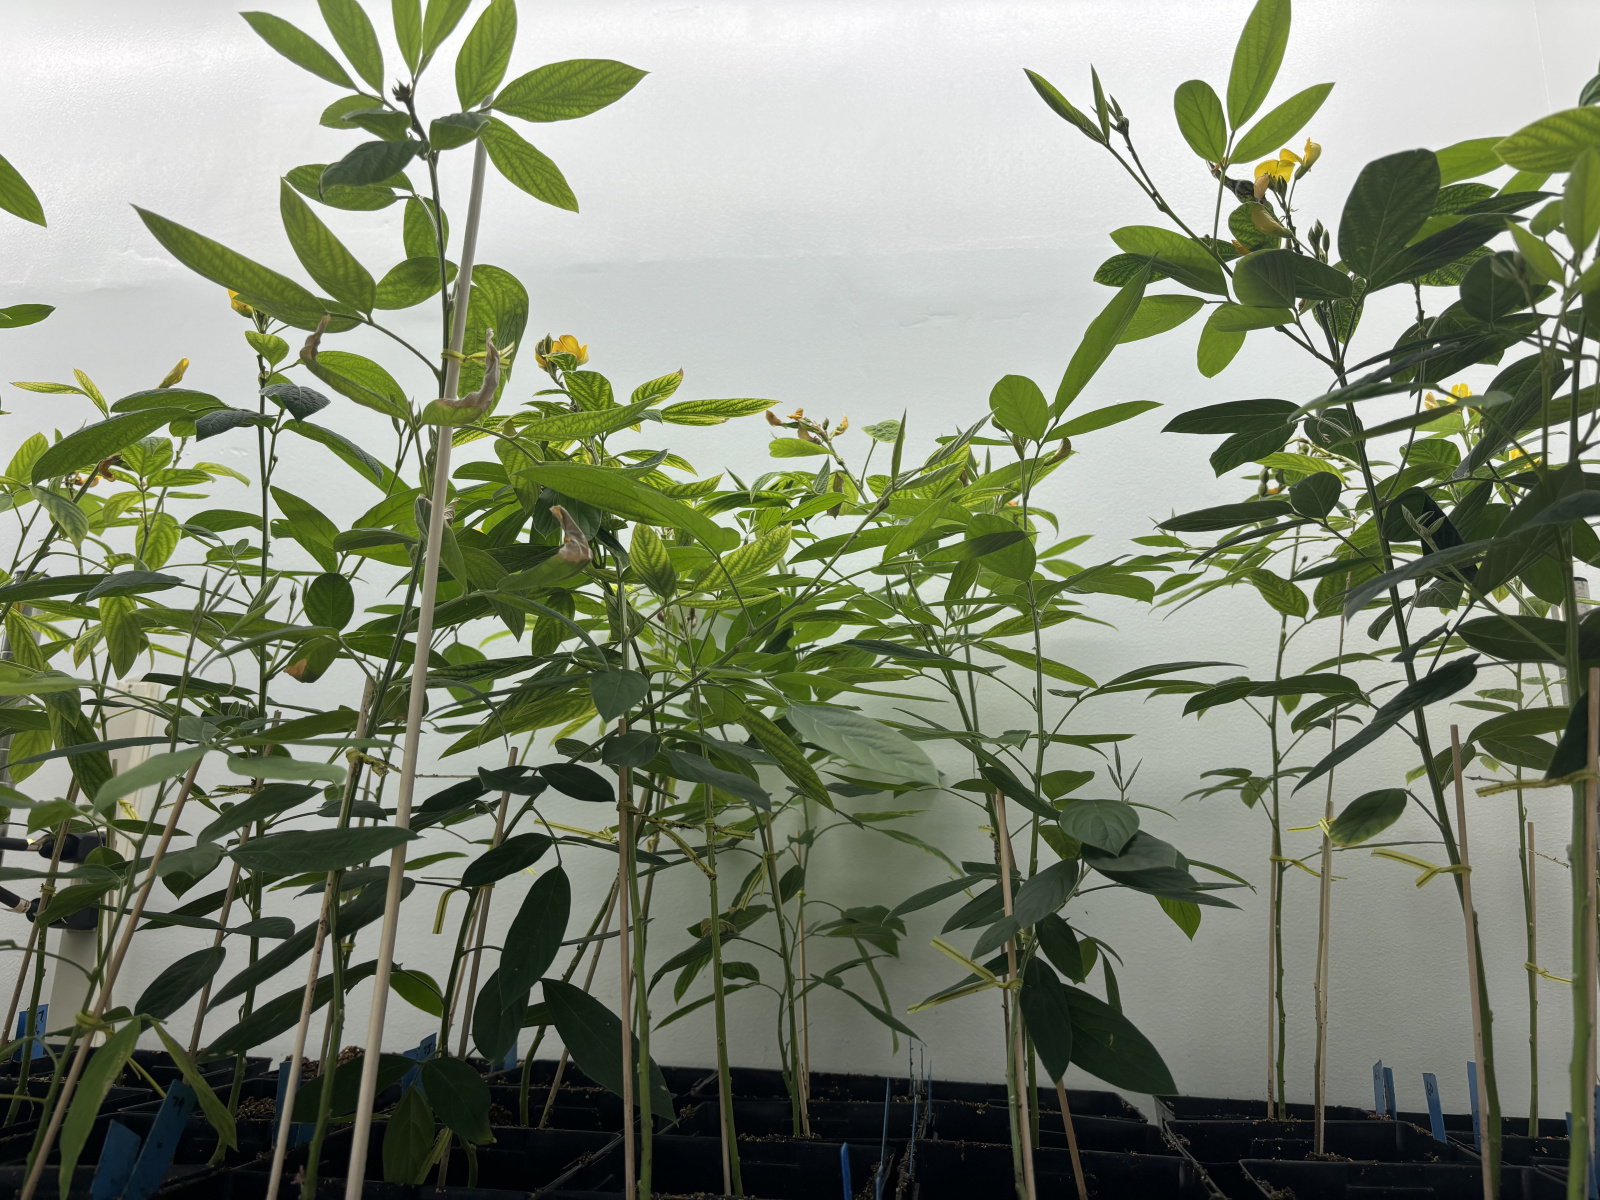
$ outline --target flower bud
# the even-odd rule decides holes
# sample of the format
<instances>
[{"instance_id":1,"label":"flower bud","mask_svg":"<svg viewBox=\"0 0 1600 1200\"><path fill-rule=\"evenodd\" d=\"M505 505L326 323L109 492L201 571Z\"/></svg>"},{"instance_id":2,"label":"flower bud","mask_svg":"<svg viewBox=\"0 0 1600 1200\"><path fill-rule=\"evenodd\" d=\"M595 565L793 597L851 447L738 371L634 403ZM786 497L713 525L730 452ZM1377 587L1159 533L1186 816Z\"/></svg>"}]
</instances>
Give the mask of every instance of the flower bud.
<instances>
[{"instance_id":1,"label":"flower bud","mask_svg":"<svg viewBox=\"0 0 1600 1200\"><path fill-rule=\"evenodd\" d=\"M1310 170L1321 154L1322 150L1321 146L1308 138L1305 143L1304 151L1302 155L1303 163L1301 170L1302 175Z\"/></svg>"},{"instance_id":2,"label":"flower bud","mask_svg":"<svg viewBox=\"0 0 1600 1200\"><path fill-rule=\"evenodd\" d=\"M247 318L252 318L255 310L247 303L239 298L239 293L231 289L227 289L230 300L230 306L236 313Z\"/></svg>"},{"instance_id":3,"label":"flower bud","mask_svg":"<svg viewBox=\"0 0 1600 1200\"><path fill-rule=\"evenodd\" d=\"M169 388L182 381L190 361L188 358L182 358L167 374L158 386L160 388Z\"/></svg>"}]
</instances>

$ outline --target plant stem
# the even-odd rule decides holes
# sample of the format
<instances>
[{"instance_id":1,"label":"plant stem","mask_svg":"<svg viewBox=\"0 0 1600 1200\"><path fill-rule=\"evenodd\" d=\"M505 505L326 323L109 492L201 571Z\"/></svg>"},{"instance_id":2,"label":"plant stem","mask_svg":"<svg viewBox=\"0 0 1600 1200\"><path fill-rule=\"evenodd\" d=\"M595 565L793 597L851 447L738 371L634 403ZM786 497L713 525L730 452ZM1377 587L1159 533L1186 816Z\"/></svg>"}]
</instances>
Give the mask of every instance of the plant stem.
<instances>
[{"instance_id":1,"label":"plant stem","mask_svg":"<svg viewBox=\"0 0 1600 1200\"><path fill-rule=\"evenodd\" d=\"M479 891L480 912L472 950L473 959L470 973L463 998L465 1003L457 1057L466 1058L468 1037L493 889L492 885L487 885ZM491 848L498 847L504 839L505 822L509 805L510 791L504 791L501 797L496 820L496 827ZM508 758L508 769L515 766L519 752L513 747Z\"/></svg>"},{"instance_id":2,"label":"plant stem","mask_svg":"<svg viewBox=\"0 0 1600 1200\"><path fill-rule=\"evenodd\" d=\"M1534 824L1529 820L1525 824L1525 839L1522 856L1528 955L1529 1027L1530 1089L1529 1123L1528 1136L1538 1137L1539 1105L1538 1066L1539 1058L1538 1035L1538 975L1535 969L1538 962L1536 862ZM1525 815L1522 794L1518 792L1519 816Z\"/></svg>"},{"instance_id":3,"label":"plant stem","mask_svg":"<svg viewBox=\"0 0 1600 1200\"><path fill-rule=\"evenodd\" d=\"M1015 1002L1013 991L1010 1005L1010 1060L1007 1071L1012 1077L1017 1106L1017 1134L1021 1142L1022 1176L1017 1189L1023 1200L1035 1200L1037 1195L1034 1168L1030 1111L1030 1098L1026 1093L1027 1073L1025 1067L1026 1039L1020 1005ZM1004 915L1010 917L1014 914L1011 878L1013 860L1006 816L1006 800L1002 791L992 794ZM1015 937L1007 940L1008 979L1014 986L1019 980Z\"/></svg>"},{"instance_id":4,"label":"plant stem","mask_svg":"<svg viewBox=\"0 0 1600 1200\"><path fill-rule=\"evenodd\" d=\"M1483 1032L1484 1022L1478 987L1478 954L1477 919L1472 900L1470 866L1463 783L1463 765L1458 726L1451 725L1452 757L1459 849L1461 858L1463 891L1462 906L1466 924L1468 969L1475 1056L1479 1068L1477 1074L1478 1104L1482 1123L1486 1126L1489 1119L1484 1069L1485 1051ZM1498 1171L1485 1153L1481 1170L1484 1200L1493 1200L1498 1194ZM1488 1131L1485 1126L1483 1142L1487 1149Z\"/></svg>"}]
</instances>

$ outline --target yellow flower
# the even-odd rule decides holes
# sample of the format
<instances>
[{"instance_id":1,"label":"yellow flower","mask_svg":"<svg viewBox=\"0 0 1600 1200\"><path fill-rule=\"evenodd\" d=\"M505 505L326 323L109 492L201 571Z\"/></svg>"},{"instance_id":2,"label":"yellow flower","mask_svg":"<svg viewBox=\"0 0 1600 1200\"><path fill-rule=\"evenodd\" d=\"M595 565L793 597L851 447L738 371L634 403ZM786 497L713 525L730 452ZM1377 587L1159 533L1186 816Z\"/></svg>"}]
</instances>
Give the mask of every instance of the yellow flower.
<instances>
[{"instance_id":1,"label":"yellow flower","mask_svg":"<svg viewBox=\"0 0 1600 1200\"><path fill-rule=\"evenodd\" d=\"M568 334L557 338L551 335L540 341L535 348L535 360L542 369L550 370L549 356L553 354L564 354L571 355L580 367L588 362L587 345L580 345L575 336Z\"/></svg>"},{"instance_id":2,"label":"yellow flower","mask_svg":"<svg viewBox=\"0 0 1600 1200\"><path fill-rule=\"evenodd\" d=\"M239 293L229 288L228 293L230 300L230 305L235 312L242 316L249 318L254 317L254 309L247 303L239 298Z\"/></svg>"},{"instance_id":3,"label":"yellow flower","mask_svg":"<svg viewBox=\"0 0 1600 1200\"><path fill-rule=\"evenodd\" d=\"M1285 185L1291 180L1297 161L1289 152L1285 151L1286 158L1264 160L1255 167L1254 175L1258 183L1264 177L1271 179L1275 183Z\"/></svg>"},{"instance_id":4,"label":"yellow flower","mask_svg":"<svg viewBox=\"0 0 1600 1200\"><path fill-rule=\"evenodd\" d=\"M1529 466L1537 467L1542 463L1542 457L1537 455L1528 456L1520 447L1513 446L1508 451L1506 456L1508 460L1513 461L1519 459L1525 459Z\"/></svg>"},{"instance_id":5,"label":"yellow flower","mask_svg":"<svg viewBox=\"0 0 1600 1200\"><path fill-rule=\"evenodd\" d=\"M182 381L190 361L188 358L182 358L167 374L158 386L160 388L169 388Z\"/></svg>"},{"instance_id":6,"label":"yellow flower","mask_svg":"<svg viewBox=\"0 0 1600 1200\"><path fill-rule=\"evenodd\" d=\"M839 423L835 430L835 434L841 434L847 431L849 427L849 419L847 415L841 418Z\"/></svg>"},{"instance_id":7,"label":"yellow flower","mask_svg":"<svg viewBox=\"0 0 1600 1200\"><path fill-rule=\"evenodd\" d=\"M1470 387L1464 383L1460 383L1452 386L1449 393L1458 400L1471 397L1473 393Z\"/></svg>"},{"instance_id":8,"label":"yellow flower","mask_svg":"<svg viewBox=\"0 0 1600 1200\"><path fill-rule=\"evenodd\" d=\"M1307 138L1302 154L1303 164L1301 171L1302 176L1311 169L1314 164L1320 157L1322 150L1320 145Z\"/></svg>"}]
</instances>

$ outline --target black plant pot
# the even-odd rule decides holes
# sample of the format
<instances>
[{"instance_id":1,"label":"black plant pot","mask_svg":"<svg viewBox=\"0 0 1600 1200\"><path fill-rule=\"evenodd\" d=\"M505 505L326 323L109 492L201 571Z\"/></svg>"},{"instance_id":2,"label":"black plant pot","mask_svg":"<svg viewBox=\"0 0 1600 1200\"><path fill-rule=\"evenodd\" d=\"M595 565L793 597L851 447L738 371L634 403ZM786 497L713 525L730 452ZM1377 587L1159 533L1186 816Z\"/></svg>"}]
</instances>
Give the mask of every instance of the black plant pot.
<instances>
[{"instance_id":1,"label":"black plant pot","mask_svg":"<svg viewBox=\"0 0 1600 1200\"><path fill-rule=\"evenodd\" d=\"M0 1161L7 1161L7 1146L19 1137L30 1146L33 1134L37 1127L40 1105L24 1101L18 1107L16 1118L10 1125L0 1125ZM117 1112L146 1104L154 1095L150 1088L113 1086L108 1092L100 1108L101 1113ZM26 1093L41 1100L47 1095L50 1084L49 1076L35 1076L26 1081ZM10 1080L0 1079L0 1087L8 1094L17 1094L18 1083L14 1075ZM0 1107L0 1121L4 1120L5 1113L9 1108L9 1100ZM26 1144L21 1153L27 1154Z\"/></svg>"},{"instance_id":2,"label":"black plant pot","mask_svg":"<svg viewBox=\"0 0 1600 1200\"><path fill-rule=\"evenodd\" d=\"M851 1101L813 1100L809 1106L811 1140L875 1145L886 1136L891 1141L905 1141L911 1134L915 1106L903 1097L887 1105L887 1126L885 1105ZM788 1100L734 1100L734 1125L740 1139L794 1137L792 1110ZM715 1100L705 1100L683 1111L674 1134L721 1140L720 1104Z\"/></svg>"},{"instance_id":3,"label":"black plant pot","mask_svg":"<svg viewBox=\"0 0 1600 1200\"><path fill-rule=\"evenodd\" d=\"M1238 1100L1212 1097L1178 1096L1155 1096L1155 1102L1161 1123L1175 1121L1275 1119L1279 1106L1274 1104L1270 1113L1265 1099ZM1325 1107L1325 1119L1330 1121L1374 1119L1372 1111L1353 1106L1329 1105ZM1287 1120L1309 1121L1314 1119L1314 1104L1290 1103L1287 1107ZM1426 1127L1425 1115L1420 1124Z\"/></svg>"},{"instance_id":4,"label":"black plant pot","mask_svg":"<svg viewBox=\"0 0 1600 1200\"><path fill-rule=\"evenodd\" d=\"M1481 1168L1475 1165L1368 1162L1279 1162L1248 1158L1240 1163L1243 1173L1258 1186L1256 1196L1270 1200L1425 1200L1481 1200L1483 1189ZM1500 1200L1566 1200L1565 1184L1553 1176L1528 1167L1506 1167L1501 1174Z\"/></svg>"},{"instance_id":5,"label":"black plant pot","mask_svg":"<svg viewBox=\"0 0 1600 1200\"><path fill-rule=\"evenodd\" d=\"M1010 1145L1010 1118L1005 1102L983 1104L964 1101L935 1099L929 1134L942 1140ZM1073 1128L1079 1149L1115 1153L1170 1155L1176 1153L1164 1139L1160 1130L1150 1124L1113 1118L1083 1115L1073 1109ZM1039 1144L1041 1148L1066 1150L1069 1144L1058 1109L1039 1113Z\"/></svg>"},{"instance_id":6,"label":"black plant pot","mask_svg":"<svg viewBox=\"0 0 1600 1200\"><path fill-rule=\"evenodd\" d=\"M909 1160L904 1200L1008 1200L1016 1194L1010 1146L1005 1145L936 1141L919 1142ZM1089 1197L1101 1200L1213 1200L1214 1195L1195 1164L1180 1155L1120 1154L1086 1150L1080 1152ZM1077 1197L1069 1152L1042 1146L1033 1152L1038 1196L1056 1198Z\"/></svg>"},{"instance_id":7,"label":"black plant pot","mask_svg":"<svg viewBox=\"0 0 1600 1200\"><path fill-rule=\"evenodd\" d=\"M843 1161L840 1144L779 1137L765 1140L740 1141L739 1150L744 1195L762 1200L837 1200L843 1193ZM720 1139L668 1135L653 1138L652 1189L659 1196L721 1196L723 1178ZM619 1143L595 1161L575 1171L549 1197L588 1193L615 1198L622 1195L624 1183L623 1149ZM850 1145L849 1164L851 1195L871 1197L879 1158L879 1143L875 1140L869 1145ZM899 1148L891 1142L886 1170L886 1195L894 1194L893 1160Z\"/></svg>"}]
</instances>

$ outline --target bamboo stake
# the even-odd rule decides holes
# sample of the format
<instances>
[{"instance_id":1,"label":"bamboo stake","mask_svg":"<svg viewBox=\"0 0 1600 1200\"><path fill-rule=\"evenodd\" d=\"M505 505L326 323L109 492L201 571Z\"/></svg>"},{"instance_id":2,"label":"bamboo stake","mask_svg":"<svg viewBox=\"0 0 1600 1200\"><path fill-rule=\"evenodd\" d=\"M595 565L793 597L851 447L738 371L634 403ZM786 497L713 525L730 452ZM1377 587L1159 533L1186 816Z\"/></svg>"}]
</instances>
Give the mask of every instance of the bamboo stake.
<instances>
[{"instance_id":1,"label":"bamboo stake","mask_svg":"<svg viewBox=\"0 0 1600 1200\"><path fill-rule=\"evenodd\" d=\"M1267 1060L1267 1120L1276 1117L1274 1072L1275 1068L1275 988L1276 954L1274 917L1279 876L1276 861L1269 861L1269 890L1267 899L1268 933L1267 978L1268 983ZM1277 850L1274 846L1273 859L1277 856Z\"/></svg>"},{"instance_id":2,"label":"bamboo stake","mask_svg":"<svg viewBox=\"0 0 1600 1200\"><path fill-rule=\"evenodd\" d=\"M1465 814L1462 757L1458 726L1451 725L1453 771L1455 791L1458 845L1462 886L1461 896L1466 928L1467 959L1475 1060L1477 1064L1477 1102L1483 1129L1483 1142L1487 1147L1489 1134L1486 1124L1489 1119L1486 1086L1482 1017L1478 986L1476 919L1471 890L1471 872ZM1482 1161L1481 1174L1484 1200L1494 1200L1498 1188L1489 1168L1489 1156L1485 1154Z\"/></svg>"},{"instance_id":3,"label":"bamboo stake","mask_svg":"<svg viewBox=\"0 0 1600 1200\"><path fill-rule=\"evenodd\" d=\"M1588 679L1587 764L1590 776L1587 784L1582 869L1588 873L1591 883L1589 894L1594 897L1597 847L1597 822L1600 818L1600 783L1596 776L1600 769L1600 668L1590 668ZM1597 952L1597 930L1600 920L1592 900L1585 925L1586 953L1584 961L1584 977L1591 1023L1600 1007L1597 1003L1597 986L1600 982L1600 956ZM1596 1126L1595 1085L1597 1074L1597 1039L1592 1028L1586 1043L1588 1085L1584 1091L1591 1139Z\"/></svg>"},{"instance_id":4,"label":"bamboo stake","mask_svg":"<svg viewBox=\"0 0 1600 1200\"><path fill-rule=\"evenodd\" d=\"M1088 1194L1069 1104L1063 1075L1056 1082L1058 1101L1062 1116L1079 1200L1088 1200Z\"/></svg>"},{"instance_id":5,"label":"bamboo stake","mask_svg":"<svg viewBox=\"0 0 1600 1200\"><path fill-rule=\"evenodd\" d=\"M482 887L479 892L480 908L472 951L473 959L469 978L464 995L465 1009L461 1025L457 1056L465 1059L472 1011L493 891L493 884ZM491 849L502 844L510 796L509 790L502 792ZM520 752L514 746L508 757L508 769L516 765Z\"/></svg>"},{"instance_id":6,"label":"bamboo stake","mask_svg":"<svg viewBox=\"0 0 1600 1200\"><path fill-rule=\"evenodd\" d=\"M1026 1091L1025 1047L1019 1006L1013 1002L1009 1005L1012 1016L1009 1032L1015 1067L1022 1149L1025 1194L1028 1200L1036 1200L1037 1195L1033 1157L1029 1100ZM1001 859L1000 872L1004 914L1008 917L1014 916L1011 876L1013 858L1006 813L1006 799L1001 791L994 792L996 824ZM1015 937L1007 941L1008 977L1014 983L1018 978Z\"/></svg>"},{"instance_id":7,"label":"bamboo stake","mask_svg":"<svg viewBox=\"0 0 1600 1200\"><path fill-rule=\"evenodd\" d=\"M203 756L188 769L159 842L153 854L147 874L133 905L113 956L107 967L89 1022L91 1028L100 1024L113 988L156 878L158 869L177 828L178 821L189 796ZM32 1200L51 1150L62 1125L75 1088L84 1070L92 1038L86 1035L79 1040L76 1054L52 1113L50 1121L20 1195L20 1200Z\"/></svg>"},{"instance_id":8,"label":"bamboo stake","mask_svg":"<svg viewBox=\"0 0 1600 1200\"><path fill-rule=\"evenodd\" d=\"M396 795L395 828L408 829L416 778L444 526L449 496L451 425L439 427L421 587L417 600L417 626L401 772ZM355 1114L345 1192L346 1200L359 1200L363 1186L404 878L405 842L391 850L384 916L377 958L357 1108ZM476 142L468 210L456 282L449 355L445 355L445 402L456 402L488 153L482 140Z\"/></svg>"},{"instance_id":9,"label":"bamboo stake","mask_svg":"<svg viewBox=\"0 0 1600 1200\"><path fill-rule=\"evenodd\" d=\"M635 1200L637 1193L637 1170L633 1132L635 1104L632 1053L633 1016L631 1006L632 963L630 949L630 915L629 911L631 876L629 865L632 835L626 784L628 768L622 766L619 770L618 811L618 876L617 897L619 938L622 1092L623 1107L622 1122L625 1179L624 1200Z\"/></svg>"},{"instance_id":10,"label":"bamboo stake","mask_svg":"<svg viewBox=\"0 0 1600 1200\"><path fill-rule=\"evenodd\" d=\"M1530 1002L1530 1100L1529 1137L1538 1137L1538 999L1537 992L1538 976L1535 970L1538 960L1537 906L1535 830L1533 821L1527 821L1526 826L1527 853L1526 857L1529 901L1528 910L1528 940L1529 954L1528 967Z\"/></svg>"},{"instance_id":11,"label":"bamboo stake","mask_svg":"<svg viewBox=\"0 0 1600 1200\"><path fill-rule=\"evenodd\" d=\"M317 931L311 955L293 1049L287 1069L288 1075L280 1108L266 1200L276 1200L285 1163L292 1122L291 1115L294 1107L319 976L320 965L330 921L330 908L338 902L338 872L330 871L326 878ZM355 739L365 739L374 702L375 684L368 678L355 731ZM355 794L355 780L352 776L346 788L345 809L340 816L347 821L348 807ZM323 1058L322 1071L326 1087L332 1087L332 1070Z\"/></svg>"},{"instance_id":12,"label":"bamboo stake","mask_svg":"<svg viewBox=\"0 0 1600 1200\"><path fill-rule=\"evenodd\" d=\"M1321 1154L1325 1152L1325 1130L1329 974L1331 959L1331 919L1332 841L1328 831L1334 819L1333 789L1334 771L1328 773L1322 836L1320 869L1318 946L1314 986L1316 1033L1314 1057L1314 1153ZM1330 754L1337 745L1337 714L1330 722ZM1343 656L1345 625L1340 623L1339 652Z\"/></svg>"}]
</instances>

